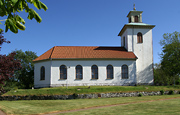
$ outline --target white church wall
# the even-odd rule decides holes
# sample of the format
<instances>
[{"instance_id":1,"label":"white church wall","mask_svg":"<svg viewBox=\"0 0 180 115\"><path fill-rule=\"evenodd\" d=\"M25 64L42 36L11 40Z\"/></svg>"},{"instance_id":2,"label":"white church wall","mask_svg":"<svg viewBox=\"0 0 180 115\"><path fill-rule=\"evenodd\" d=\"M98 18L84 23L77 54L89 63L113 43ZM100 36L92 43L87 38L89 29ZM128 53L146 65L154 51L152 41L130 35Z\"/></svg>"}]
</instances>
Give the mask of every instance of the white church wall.
<instances>
[{"instance_id":1,"label":"white church wall","mask_svg":"<svg viewBox=\"0 0 180 115\"><path fill-rule=\"evenodd\" d=\"M131 47L129 43L132 42L132 39L128 39L128 31L126 29L125 31L122 35L122 38L123 38L125 37L125 46L124 47L127 49L125 50L132 51L132 45ZM124 39L122 39L121 40L121 46L123 46L123 40Z\"/></svg>"},{"instance_id":2,"label":"white church wall","mask_svg":"<svg viewBox=\"0 0 180 115\"><path fill-rule=\"evenodd\" d=\"M51 69L50 71L51 67L51 61L44 61L40 62L36 62L34 66L35 67L34 70L34 77L35 75L34 80L34 85L35 89L37 87L49 87L50 85L50 73ZM45 68L45 80L40 80L40 70L43 65Z\"/></svg>"},{"instance_id":3,"label":"white church wall","mask_svg":"<svg viewBox=\"0 0 180 115\"><path fill-rule=\"evenodd\" d=\"M152 67L153 61L153 57L152 40L152 29L148 29L147 27L147 29L143 28L144 29L136 28L137 29L130 28L132 29L128 29L129 34L130 33L134 33L131 35L134 35L133 38L134 45L133 48L134 53L138 58L136 62L137 64L137 81L139 84L143 84L145 83L152 84L153 82L154 77L153 76L153 65ZM137 43L137 33L140 32L143 34L143 43ZM132 38L131 36L130 38Z\"/></svg>"},{"instance_id":4,"label":"white church wall","mask_svg":"<svg viewBox=\"0 0 180 115\"><path fill-rule=\"evenodd\" d=\"M80 60L82 61L78 60L54 60L52 61L51 74L51 87L60 86L66 86L67 83L69 87L70 86L77 86L102 85L123 85L135 84L136 80L136 64L135 60ZM124 63L125 64L129 67L129 79L122 79L121 76L121 67ZM61 80L60 77L60 71L59 69L61 65L66 65L68 69L67 70L67 79L65 80ZM83 79L81 80L76 80L76 73L75 68L77 65L81 65L83 68ZM98 66L98 78L97 80L93 79L91 79L91 66L94 65L94 64ZM106 68L107 64L108 66L109 64L113 66L114 78L112 79L107 79Z\"/></svg>"}]
</instances>

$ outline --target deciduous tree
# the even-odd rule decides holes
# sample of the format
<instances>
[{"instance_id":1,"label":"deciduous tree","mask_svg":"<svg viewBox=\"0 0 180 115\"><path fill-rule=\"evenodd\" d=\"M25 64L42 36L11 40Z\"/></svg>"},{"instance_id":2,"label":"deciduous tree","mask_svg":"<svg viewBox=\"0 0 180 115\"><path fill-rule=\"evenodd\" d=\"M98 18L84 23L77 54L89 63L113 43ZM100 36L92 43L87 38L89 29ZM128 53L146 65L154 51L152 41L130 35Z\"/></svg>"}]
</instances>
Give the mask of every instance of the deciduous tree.
<instances>
[{"instance_id":1,"label":"deciduous tree","mask_svg":"<svg viewBox=\"0 0 180 115\"><path fill-rule=\"evenodd\" d=\"M4 30L0 29L0 51L1 49L1 45L4 43L10 43L10 41L7 41L5 37L4 39L3 32L3 31Z\"/></svg>"},{"instance_id":2,"label":"deciduous tree","mask_svg":"<svg viewBox=\"0 0 180 115\"><path fill-rule=\"evenodd\" d=\"M161 62L161 69L168 75L174 78L174 80L180 76L180 33L178 32L174 32L172 33L165 33L163 36L164 39L160 41L161 46L162 45Z\"/></svg>"},{"instance_id":3,"label":"deciduous tree","mask_svg":"<svg viewBox=\"0 0 180 115\"><path fill-rule=\"evenodd\" d=\"M0 16L6 18L2 20L0 20L0 24L2 24L1 22L5 21L4 26L5 24L5 31L6 33L9 29L14 33L18 33L18 30L25 30L25 20L20 16L20 12L26 11L24 12L28 13L28 17L27 18L31 20L34 19L38 22L40 23L42 20L38 13L33 9L29 7L32 3L38 10L43 9L46 11L48 9L46 5L39 0L0 0ZM0 44L1 46L3 42L9 43L10 42L5 40L7 39L0 39ZM0 34L3 30L2 27L1 29L0 27Z\"/></svg>"},{"instance_id":4,"label":"deciduous tree","mask_svg":"<svg viewBox=\"0 0 180 115\"><path fill-rule=\"evenodd\" d=\"M161 68L161 64L156 64L158 63L154 64L154 84L159 86L160 84L160 86L163 85L168 85L173 84L173 80L172 76L167 75Z\"/></svg>"},{"instance_id":5,"label":"deciduous tree","mask_svg":"<svg viewBox=\"0 0 180 115\"><path fill-rule=\"evenodd\" d=\"M1 17L5 17L8 18L0 21L5 21L5 31L6 33L9 29L14 33L18 33L18 30L25 30L25 22L23 18L19 15L21 13L19 12L26 11L24 12L28 13L28 19L32 20L33 18L38 22L40 23L42 20L38 13L36 11L29 7L32 3L38 10L41 9L47 10L47 6L39 0L0 0L0 15Z\"/></svg>"},{"instance_id":6,"label":"deciduous tree","mask_svg":"<svg viewBox=\"0 0 180 115\"><path fill-rule=\"evenodd\" d=\"M0 94L4 92L4 90L3 86L5 85L6 81L13 77L15 70L17 70L21 68L19 60L14 60L14 57L16 53L14 52L13 52L7 56L5 55L0 55Z\"/></svg>"},{"instance_id":7,"label":"deciduous tree","mask_svg":"<svg viewBox=\"0 0 180 115\"><path fill-rule=\"evenodd\" d=\"M26 88L24 89L32 88L34 85L34 65L33 60L39 56L35 55L37 54L31 51L27 51L23 52L22 50L16 50L15 53L16 51L16 55L14 57L15 60L20 60L21 66L22 68L21 69L16 71L15 74L15 78L18 82L18 84L17 84L19 88Z\"/></svg>"}]
</instances>

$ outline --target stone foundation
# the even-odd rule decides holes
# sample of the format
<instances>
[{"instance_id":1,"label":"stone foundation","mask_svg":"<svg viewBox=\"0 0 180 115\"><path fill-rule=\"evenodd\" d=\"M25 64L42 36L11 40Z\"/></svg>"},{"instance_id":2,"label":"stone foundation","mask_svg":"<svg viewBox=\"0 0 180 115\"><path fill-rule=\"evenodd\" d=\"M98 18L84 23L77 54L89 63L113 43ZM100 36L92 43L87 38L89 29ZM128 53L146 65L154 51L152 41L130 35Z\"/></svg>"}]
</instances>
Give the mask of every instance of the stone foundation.
<instances>
[{"instance_id":1,"label":"stone foundation","mask_svg":"<svg viewBox=\"0 0 180 115\"><path fill-rule=\"evenodd\" d=\"M81 94L65 95L58 95L42 96L34 96L36 95L32 96L0 96L0 100L2 101L3 100L13 101L18 100L58 100L75 99L85 99L100 98L104 98L121 97L135 97L140 95L138 94L142 94L144 96L150 96L157 95L161 95L160 91L155 91L157 92L136 92L120 93L106 93L90 94ZM180 91L174 91L174 94L179 94L180 92ZM169 91L165 91L164 93L165 95L169 94Z\"/></svg>"}]
</instances>

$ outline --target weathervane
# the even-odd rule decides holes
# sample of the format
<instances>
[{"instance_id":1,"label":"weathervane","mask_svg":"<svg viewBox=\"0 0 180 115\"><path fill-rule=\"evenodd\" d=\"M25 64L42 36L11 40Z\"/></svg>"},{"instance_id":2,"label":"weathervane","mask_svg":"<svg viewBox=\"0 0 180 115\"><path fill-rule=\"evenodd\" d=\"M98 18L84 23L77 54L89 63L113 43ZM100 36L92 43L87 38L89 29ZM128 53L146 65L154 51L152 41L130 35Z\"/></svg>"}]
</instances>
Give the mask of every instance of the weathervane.
<instances>
[{"instance_id":1,"label":"weathervane","mask_svg":"<svg viewBox=\"0 0 180 115\"><path fill-rule=\"evenodd\" d=\"M134 6L133 10L136 10L135 5L134 3L133 8Z\"/></svg>"}]
</instances>

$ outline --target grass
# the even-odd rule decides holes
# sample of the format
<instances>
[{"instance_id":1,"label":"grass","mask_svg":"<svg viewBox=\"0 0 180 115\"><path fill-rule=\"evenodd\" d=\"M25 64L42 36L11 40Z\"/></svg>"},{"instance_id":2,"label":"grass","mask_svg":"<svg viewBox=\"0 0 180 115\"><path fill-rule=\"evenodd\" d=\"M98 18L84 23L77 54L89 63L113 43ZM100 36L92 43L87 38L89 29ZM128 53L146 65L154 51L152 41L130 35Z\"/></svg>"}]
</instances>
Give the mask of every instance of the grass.
<instances>
[{"instance_id":1,"label":"grass","mask_svg":"<svg viewBox=\"0 0 180 115\"><path fill-rule=\"evenodd\" d=\"M2 95L5 96L11 96L16 95L20 96L31 95L64 95L68 95L76 93L77 94L83 94L98 93L102 93L119 92L136 92L145 91L149 92L152 91L156 91L165 90L163 91L170 90L180 90L180 86L90 86L90 88L87 87L89 86L76 86L72 87L68 87L68 89L65 88L67 87L60 87L50 88L32 89L22 89L12 90Z\"/></svg>"},{"instance_id":2,"label":"grass","mask_svg":"<svg viewBox=\"0 0 180 115\"><path fill-rule=\"evenodd\" d=\"M97 114L101 112L103 114L117 114L121 113L126 114L133 114L139 113L144 114L149 113L153 114L154 113L159 113L163 112L171 114L172 113L179 113L180 103L180 99L167 100L163 101L158 101L159 99L176 98L180 98L180 95L163 95L159 96L152 96L134 97L130 97L112 98L108 98L90 99L86 99L66 100L34 100L28 101L30 100L12 101L1 101L0 104L0 109L7 113L8 114L16 114L14 115L21 114L27 115L30 114L36 114L52 112L58 111L71 110L80 109L84 108L101 106L106 105L118 104L127 103L131 103L143 101L157 100L157 102L150 102L133 104L117 106L115 107L109 107L98 109L97 109L75 112L73 114ZM72 114L73 113L66 113L68 114Z\"/></svg>"},{"instance_id":3,"label":"grass","mask_svg":"<svg viewBox=\"0 0 180 115\"><path fill-rule=\"evenodd\" d=\"M138 115L136 114L145 115L176 115L180 114L179 107L180 109L180 99L172 99L174 100L158 101L155 102L139 103L127 105L111 107L102 108L98 109L87 110L75 112L73 112L73 115L100 115L98 114L107 115L128 115ZM72 115L72 113L62 113L58 115Z\"/></svg>"}]
</instances>

